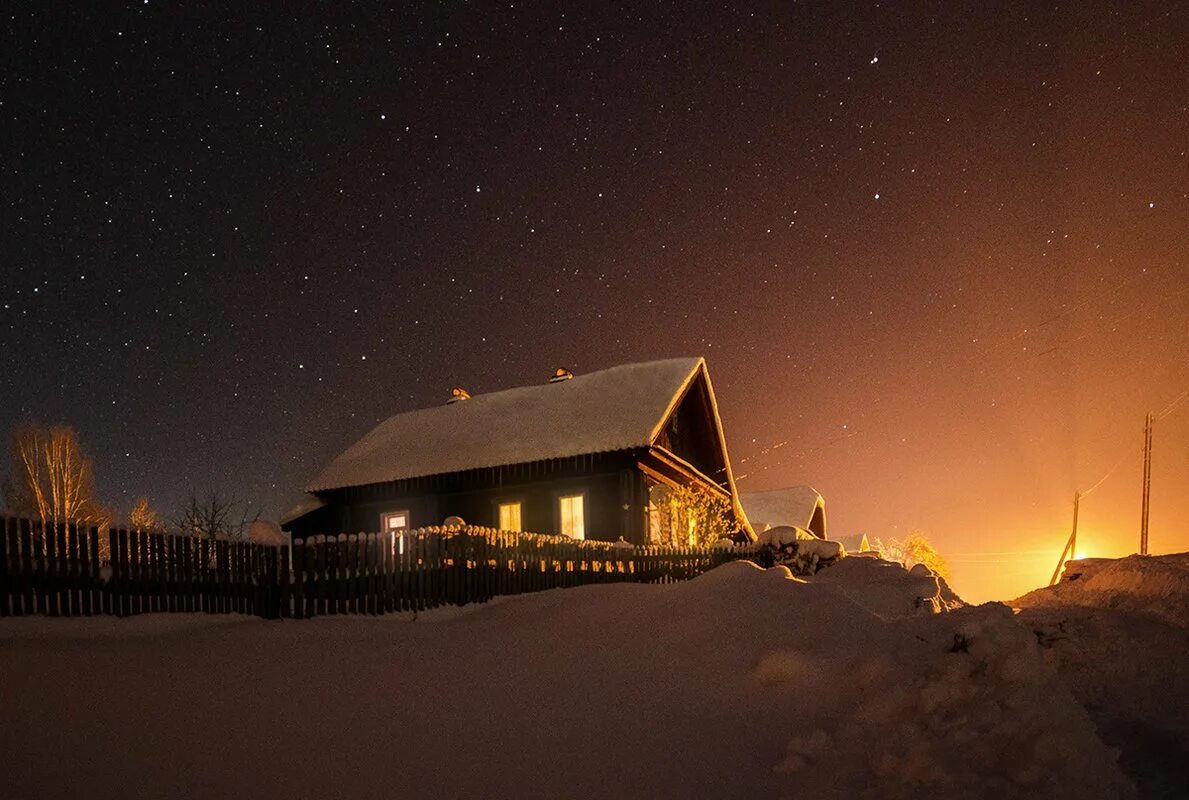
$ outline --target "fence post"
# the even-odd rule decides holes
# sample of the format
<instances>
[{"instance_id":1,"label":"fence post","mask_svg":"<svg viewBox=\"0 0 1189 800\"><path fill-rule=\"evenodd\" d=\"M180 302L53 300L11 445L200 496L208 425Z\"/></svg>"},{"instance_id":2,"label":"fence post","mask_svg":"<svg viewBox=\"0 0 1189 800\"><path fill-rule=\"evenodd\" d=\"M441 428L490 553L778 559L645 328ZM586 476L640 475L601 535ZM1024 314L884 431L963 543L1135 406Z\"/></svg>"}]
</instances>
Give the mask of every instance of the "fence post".
<instances>
[{"instance_id":1,"label":"fence post","mask_svg":"<svg viewBox=\"0 0 1189 800\"><path fill-rule=\"evenodd\" d=\"M12 607L16 603L14 579L16 570L12 568L13 562L12 558L15 554L14 538L10 535L15 520L6 517L0 517L0 617L13 614Z\"/></svg>"},{"instance_id":2,"label":"fence post","mask_svg":"<svg viewBox=\"0 0 1189 800\"><path fill-rule=\"evenodd\" d=\"M0 617L10 616L10 597L12 593L12 574L9 567L9 532L12 520L5 516L0 516Z\"/></svg>"}]
</instances>

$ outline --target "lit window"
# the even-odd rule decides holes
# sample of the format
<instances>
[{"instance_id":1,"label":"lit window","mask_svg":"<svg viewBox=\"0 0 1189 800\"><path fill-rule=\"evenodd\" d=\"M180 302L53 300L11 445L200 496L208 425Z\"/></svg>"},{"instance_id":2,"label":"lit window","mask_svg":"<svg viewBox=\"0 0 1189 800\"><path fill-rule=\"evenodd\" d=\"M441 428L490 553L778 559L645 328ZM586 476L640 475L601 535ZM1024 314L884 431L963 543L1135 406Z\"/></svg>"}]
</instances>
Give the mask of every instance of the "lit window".
<instances>
[{"instance_id":1,"label":"lit window","mask_svg":"<svg viewBox=\"0 0 1189 800\"><path fill-rule=\"evenodd\" d=\"M382 527L385 532L399 532L409 530L409 511L397 511L382 514Z\"/></svg>"},{"instance_id":2,"label":"lit window","mask_svg":"<svg viewBox=\"0 0 1189 800\"><path fill-rule=\"evenodd\" d=\"M498 508L499 523L498 529L504 531L522 531L521 510L521 503L517 502L499 503Z\"/></svg>"},{"instance_id":3,"label":"lit window","mask_svg":"<svg viewBox=\"0 0 1189 800\"><path fill-rule=\"evenodd\" d=\"M585 539L585 533L584 494L576 494L559 497L560 534L576 539Z\"/></svg>"}]
</instances>

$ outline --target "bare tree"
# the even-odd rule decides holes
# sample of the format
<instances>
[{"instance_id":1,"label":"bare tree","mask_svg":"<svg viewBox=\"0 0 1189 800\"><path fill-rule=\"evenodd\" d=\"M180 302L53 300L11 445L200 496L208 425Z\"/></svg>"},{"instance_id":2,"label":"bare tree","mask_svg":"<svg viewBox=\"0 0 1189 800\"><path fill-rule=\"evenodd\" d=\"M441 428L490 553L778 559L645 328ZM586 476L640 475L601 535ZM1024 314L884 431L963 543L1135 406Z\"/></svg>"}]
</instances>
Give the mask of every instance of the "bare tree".
<instances>
[{"instance_id":1,"label":"bare tree","mask_svg":"<svg viewBox=\"0 0 1189 800\"><path fill-rule=\"evenodd\" d=\"M246 503L224 496L217 491L211 491L201 498L192 494L180 514L174 521L174 526L180 534L213 539L223 539L237 541L245 540L248 528L252 522L259 518L259 510L252 512Z\"/></svg>"},{"instance_id":2,"label":"bare tree","mask_svg":"<svg viewBox=\"0 0 1189 800\"><path fill-rule=\"evenodd\" d=\"M947 580L951 577L948 563L924 533L918 530L911 530L904 539L892 538L887 543L877 538L872 545L884 559L901 562L908 569L917 564L923 564L935 574Z\"/></svg>"},{"instance_id":3,"label":"bare tree","mask_svg":"<svg viewBox=\"0 0 1189 800\"><path fill-rule=\"evenodd\" d=\"M141 496L136 501L129 515L129 524L132 529L142 531L152 531L160 529L160 521L158 513L149 506L147 497Z\"/></svg>"},{"instance_id":4,"label":"bare tree","mask_svg":"<svg viewBox=\"0 0 1189 800\"><path fill-rule=\"evenodd\" d=\"M6 504L13 514L38 518L44 523L71 523L100 526L109 522L109 514L96 502L92 462L82 451L75 429L64 425L45 426L31 421L14 426L10 434L10 451L12 466L12 476L5 486Z\"/></svg>"},{"instance_id":5,"label":"bare tree","mask_svg":"<svg viewBox=\"0 0 1189 800\"><path fill-rule=\"evenodd\" d=\"M722 538L733 536L740 532L740 527L733 514L730 500L699 487L689 486L654 492L650 510L653 527L652 535L662 544L673 546L702 545L712 544Z\"/></svg>"}]
</instances>

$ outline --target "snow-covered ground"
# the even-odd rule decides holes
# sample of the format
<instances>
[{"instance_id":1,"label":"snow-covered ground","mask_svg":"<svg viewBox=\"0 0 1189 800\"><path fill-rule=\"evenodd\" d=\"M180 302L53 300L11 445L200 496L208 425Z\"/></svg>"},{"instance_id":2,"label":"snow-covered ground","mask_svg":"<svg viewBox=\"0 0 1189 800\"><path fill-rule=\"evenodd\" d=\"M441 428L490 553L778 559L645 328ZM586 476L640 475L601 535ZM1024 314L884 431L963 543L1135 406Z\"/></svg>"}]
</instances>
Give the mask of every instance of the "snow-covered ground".
<instances>
[{"instance_id":1,"label":"snow-covered ground","mask_svg":"<svg viewBox=\"0 0 1189 800\"><path fill-rule=\"evenodd\" d=\"M1139 785L1141 798L1189 798L1189 553L1161 556L1132 556L1121 559L1088 559L1069 563L1065 571L1066 579L1054 587L1037 590L1013 601L1022 622L1034 630L1048 660L1095 720L1104 741L1121 750L1121 763Z\"/></svg>"},{"instance_id":2,"label":"snow-covered ground","mask_svg":"<svg viewBox=\"0 0 1189 800\"><path fill-rule=\"evenodd\" d=\"M121 620L6 619L0 626L0 749L5 755L4 797L273 797L700 798L1109 798L1134 796L1111 751L1099 741L1090 718L1048 666L1034 633L1003 606L963 607L938 580L872 559L845 559L807 581L740 561L688 582L663 586L620 584L560 590L421 616L276 622L174 615Z\"/></svg>"}]
</instances>

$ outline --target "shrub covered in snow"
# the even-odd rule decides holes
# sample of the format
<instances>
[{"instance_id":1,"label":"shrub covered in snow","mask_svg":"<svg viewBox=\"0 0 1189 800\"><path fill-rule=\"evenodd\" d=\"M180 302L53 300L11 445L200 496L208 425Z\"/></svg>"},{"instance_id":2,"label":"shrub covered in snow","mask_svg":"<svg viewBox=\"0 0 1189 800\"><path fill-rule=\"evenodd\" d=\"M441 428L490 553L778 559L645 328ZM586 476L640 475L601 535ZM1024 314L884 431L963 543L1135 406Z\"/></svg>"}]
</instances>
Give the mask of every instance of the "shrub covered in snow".
<instances>
[{"instance_id":1,"label":"shrub covered in snow","mask_svg":"<svg viewBox=\"0 0 1189 800\"><path fill-rule=\"evenodd\" d=\"M777 526L766 530L759 534L757 545L770 551L773 563L787 567L797 575L812 575L820 568L834 563L845 555L845 550L838 542L820 539L809 532L793 526Z\"/></svg>"}]
</instances>

